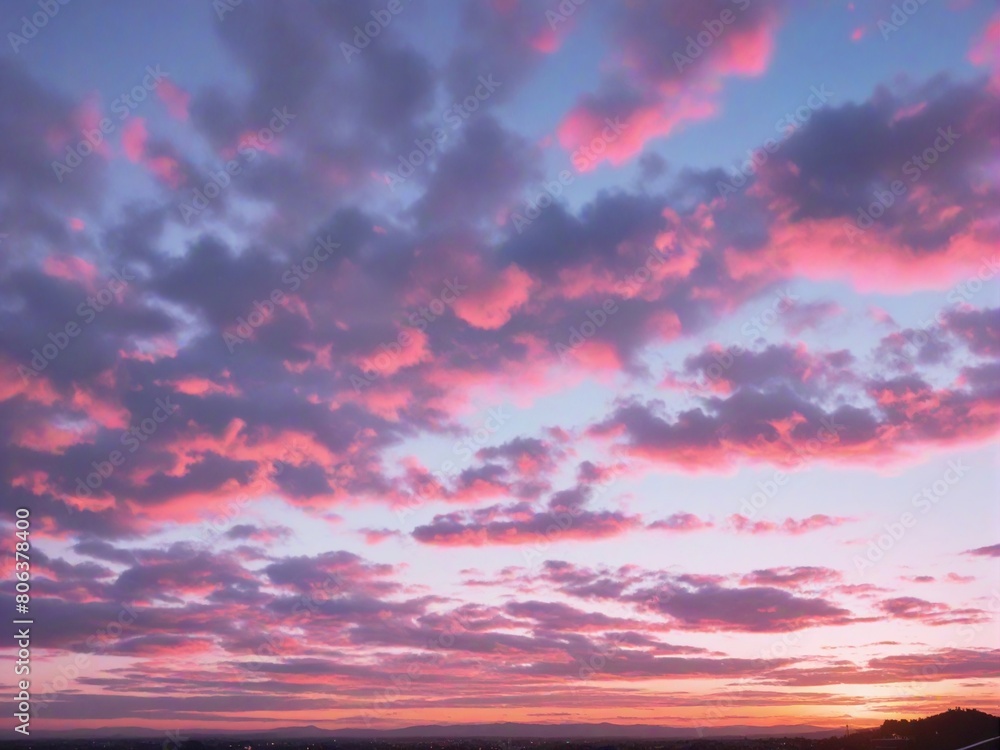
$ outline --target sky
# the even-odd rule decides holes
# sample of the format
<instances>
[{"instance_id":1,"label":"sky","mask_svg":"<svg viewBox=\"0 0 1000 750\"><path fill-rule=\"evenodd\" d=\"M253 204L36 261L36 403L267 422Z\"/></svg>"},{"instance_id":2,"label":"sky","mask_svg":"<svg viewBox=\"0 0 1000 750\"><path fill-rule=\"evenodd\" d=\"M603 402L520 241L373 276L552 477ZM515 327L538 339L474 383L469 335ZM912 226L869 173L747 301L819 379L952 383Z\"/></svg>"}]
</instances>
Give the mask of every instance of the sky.
<instances>
[{"instance_id":1,"label":"sky","mask_svg":"<svg viewBox=\"0 0 1000 750\"><path fill-rule=\"evenodd\" d=\"M15 617L17 572L30 571L31 674L2 673L4 695L30 681L34 730L140 726L171 730L301 726L387 728L431 723L526 722L868 726L960 706L997 712L1000 669L1000 455L1000 12L993 1L870 2L501 0L328 2L11 0L0 15L0 422L4 555L3 610ZM13 550L27 539L31 565L18 567Z\"/></svg>"}]
</instances>

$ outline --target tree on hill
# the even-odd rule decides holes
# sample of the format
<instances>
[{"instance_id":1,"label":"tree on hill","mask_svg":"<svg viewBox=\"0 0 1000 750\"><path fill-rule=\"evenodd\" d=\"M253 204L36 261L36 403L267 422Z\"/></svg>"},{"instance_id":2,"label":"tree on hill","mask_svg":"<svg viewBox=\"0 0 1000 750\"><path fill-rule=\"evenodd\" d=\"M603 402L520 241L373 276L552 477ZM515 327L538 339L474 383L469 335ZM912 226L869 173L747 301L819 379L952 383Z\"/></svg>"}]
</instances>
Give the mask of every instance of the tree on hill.
<instances>
[{"instance_id":1,"label":"tree on hill","mask_svg":"<svg viewBox=\"0 0 1000 750\"><path fill-rule=\"evenodd\" d=\"M922 750L926 748L952 747L959 748L980 741L1000 736L1000 718L975 709L954 708L940 714L915 720L886 720L874 735L881 738L895 737L907 738L912 741L911 750Z\"/></svg>"}]
</instances>

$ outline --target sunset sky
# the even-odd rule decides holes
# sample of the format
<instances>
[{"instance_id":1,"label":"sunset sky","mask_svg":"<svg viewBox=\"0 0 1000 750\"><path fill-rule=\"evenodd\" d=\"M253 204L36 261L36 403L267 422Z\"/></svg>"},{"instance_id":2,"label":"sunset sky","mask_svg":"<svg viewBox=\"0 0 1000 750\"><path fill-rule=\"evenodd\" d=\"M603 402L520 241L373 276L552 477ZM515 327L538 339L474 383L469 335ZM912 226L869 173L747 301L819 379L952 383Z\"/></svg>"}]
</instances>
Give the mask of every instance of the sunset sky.
<instances>
[{"instance_id":1,"label":"sunset sky","mask_svg":"<svg viewBox=\"0 0 1000 750\"><path fill-rule=\"evenodd\" d=\"M125 725L159 728L376 727L503 721L862 726L963 706L997 712L1000 689L1000 14L996 1L470 0L73 2L11 0L0 13L0 427L5 575L1 611L14 617L15 509L30 511L33 730ZM5 667L0 692L14 696L16 675ZM9 667L17 656L10 639L0 648Z\"/></svg>"}]
</instances>

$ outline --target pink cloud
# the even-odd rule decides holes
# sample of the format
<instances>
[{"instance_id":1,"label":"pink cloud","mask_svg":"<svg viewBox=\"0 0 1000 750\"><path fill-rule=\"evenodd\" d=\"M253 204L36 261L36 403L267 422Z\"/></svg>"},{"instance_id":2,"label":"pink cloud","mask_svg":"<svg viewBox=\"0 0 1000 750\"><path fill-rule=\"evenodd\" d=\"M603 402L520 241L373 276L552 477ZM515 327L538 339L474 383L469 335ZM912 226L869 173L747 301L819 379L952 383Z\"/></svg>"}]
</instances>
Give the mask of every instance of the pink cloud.
<instances>
[{"instance_id":1,"label":"pink cloud","mask_svg":"<svg viewBox=\"0 0 1000 750\"><path fill-rule=\"evenodd\" d=\"M981 547L968 550L963 554L974 556L991 557L1000 557L1000 544L996 544L994 545Z\"/></svg>"},{"instance_id":2,"label":"pink cloud","mask_svg":"<svg viewBox=\"0 0 1000 750\"><path fill-rule=\"evenodd\" d=\"M995 89L1000 88L1000 14L996 14L990 21L980 37L974 41L973 45L968 54L968 59L975 65L989 68L991 72L991 84Z\"/></svg>"},{"instance_id":3,"label":"pink cloud","mask_svg":"<svg viewBox=\"0 0 1000 750\"><path fill-rule=\"evenodd\" d=\"M605 160L616 166L636 156L650 140L668 135L681 125L713 116L719 110L718 95L725 77L761 75L766 69L773 50L773 36L780 21L780 4L707 3L694 5L637 2L618 8L613 23L621 59L612 63L597 95L587 94L566 114L557 131L561 146L572 153L571 159L577 171L589 171ZM624 124L624 133L610 135L609 123L619 121Z\"/></svg>"},{"instance_id":4,"label":"pink cloud","mask_svg":"<svg viewBox=\"0 0 1000 750\"><path fill-rule=\"evenodd\" d=\"M752 585L775 586L781 588L797 588L820 585L838 582L842 577L840 573L828 568L808 566L790 568L786 567L758 570L744 576L741 580L741 585Z\"/></svg>"},{"instance_id":5,"label":"pink cloud","mask_svg":"<svg viewBox=\"0 0 1000 750\"><path fill-rule=\"evenodd\" d=\"M769 521L754 521L742 514L735 514L730 516L728 520L731 529L737 533L760 534L775 534L798 535L835 527L857 520L846 517L833 517L823 514L815 514L809 517L801 519L787 518L781 523Z\"/></svg>"},{"instance_id":6,"label":"pink cloud","mask_svg":"<svg viewBox=\"0 0 1000 750\"><path fill-rule=\"evenodd\" d=\"M481 279L470 284L471 288L458 297L453 306L457 316L474 327L487 330L500 328L509 321L512 315L528 301L533 283L531 276L516 265L510 265L491 279Z\"/></svg>"},{"instance_id":7,"label":"pink cloud","mask_svg":"<svg viewBox=\"0 0 1000 750\"><path fill-rule=\"evenodd\" d=\"M647 528L651 530L660 530L672 532L688 532L700 530L713 527L715 525L710 521L706 521L691 513L676 513L663 519L655 521L647 525Z\"/></svg>"},{"instance_id":8,"label":"pink cloud","mask_svg":"<svg viewBox=\"0 0 1000 750\"><path fill-rule=\"evenodd\" d=\"M124 126L122 130L122 144L125 155L131 161L137 163L142 161L145 155L148 136L145 121L142 117L132 117Z\"/></svg>"},{"instance_id":9,"label":"pink cloud","mask_svg":"<svg viewBox=\"0 0 1000 750\"><path fill-rule=\"evenodd\" d=\"M189 118L189 106L191 98L191 94L185 91L169 80L161 80L156 88L157 94L166 107L170 116L178 120L186 122Z\"/></svg>"}]
</instances>

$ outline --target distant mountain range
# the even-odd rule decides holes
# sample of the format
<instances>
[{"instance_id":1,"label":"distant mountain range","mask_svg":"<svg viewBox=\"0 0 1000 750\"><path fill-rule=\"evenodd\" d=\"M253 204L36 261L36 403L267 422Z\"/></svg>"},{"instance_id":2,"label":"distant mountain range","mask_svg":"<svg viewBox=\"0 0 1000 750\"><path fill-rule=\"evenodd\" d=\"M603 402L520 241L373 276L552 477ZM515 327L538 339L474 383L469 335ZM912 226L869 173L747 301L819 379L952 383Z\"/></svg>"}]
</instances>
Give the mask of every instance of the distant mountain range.
<instances>
[{"instance_id":1,"label":"distant mountain range","mask_svg":"<svg viewBox=\"0 0 1000 750\"><path fill-rule=\"evenodd\" d=\"M193 738L220 737L238 737L251 739L284 738L349 738L353 739L444 738L635 739L677 739L698 737L767 737L790 736L820 738L843 734L843 728L832 729L808 725L758 726L739 725L704 727L700 736L698 728L649 725L621 725L610 723L584 724L534 724L501 722L485 724L425 725L386 730L351 728L330 730L314 726L295 726L264 730L200 730L182 731L181 734ZM31 736L88 739L144 738L164 736L164 731L143 727L104 727L93 729L33 732Z\"/></svg>"},{"instance_id":2,"label":"distant mountain range","mask_svg":"<svg viewBox=\"0 0 1000 750\"><path fill-rule=\"evenodd\" d=\"M700 736L697 728L648 725L588 724L540 724L506 723L442 725L427 725L385 730L352 728L331 730L313 726L297 726L263 730L181 731L181 735L194 739L217 737L248 739L377 739L426 738L563 739L615 739L620 740L755 737L802 737L816 740L816 748L827 748L829 742L835 742L838 748L865 749L877 738L908 738L908 750L939 750L966 747L1000 735L1000 718L977 710L955 708L934 716L913 720L886 720L881 726L853 732L850 738L833 741L826 738L843 736L844 728L831 729L807 725L770 726L766 727L739 725L704 727ZM141 727L106 727L95 729L32 732L32 736L54 739L135 739L165 737L164 731ZM983 750L997 746L989 743Z\"/></svg>"}]
</instances>

